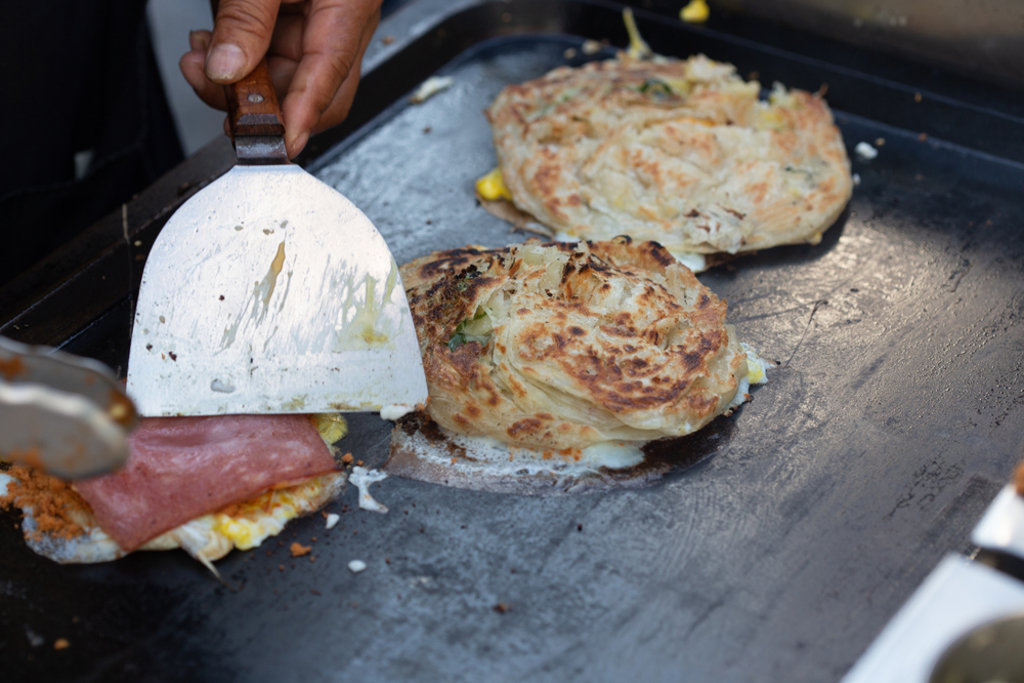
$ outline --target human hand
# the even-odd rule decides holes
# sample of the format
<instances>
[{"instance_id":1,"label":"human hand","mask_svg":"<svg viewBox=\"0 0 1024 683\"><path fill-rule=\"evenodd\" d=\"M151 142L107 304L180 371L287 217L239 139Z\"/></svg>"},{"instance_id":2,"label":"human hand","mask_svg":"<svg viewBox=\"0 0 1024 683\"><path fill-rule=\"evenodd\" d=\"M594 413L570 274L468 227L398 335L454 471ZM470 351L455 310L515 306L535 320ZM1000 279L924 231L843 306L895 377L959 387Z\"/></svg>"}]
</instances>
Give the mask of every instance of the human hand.
<instances>
[{"instance_id":1,"label":"human hand","mask_svg":"<svg viewBox=\"0 0 1024 683\"><path fill-rule=\"evenodd\" d=\"M227 110L223 84L236 82L251 72L263 56L267 57L269 72L280 102L285 126L285 143L289 157L294 157L304 148L310 135L340 123L348 114L360 77L361 61L379 21L381 0L220 0L213 31L192 31L189 38L191 50L181 58L179 65L184 77L204 102L220 110Z\"/></svg>"}]
</instances>

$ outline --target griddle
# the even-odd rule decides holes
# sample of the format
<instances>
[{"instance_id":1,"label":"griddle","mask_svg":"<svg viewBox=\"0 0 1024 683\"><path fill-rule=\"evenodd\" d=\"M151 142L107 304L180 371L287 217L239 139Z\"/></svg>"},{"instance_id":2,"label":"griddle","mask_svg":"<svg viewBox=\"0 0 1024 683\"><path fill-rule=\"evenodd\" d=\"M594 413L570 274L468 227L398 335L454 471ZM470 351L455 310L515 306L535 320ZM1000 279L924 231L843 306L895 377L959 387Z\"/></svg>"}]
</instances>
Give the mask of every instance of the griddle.
<instances>
[{"instance_id":1,"label":"griddle","mask_svg":"<svg viewBox=\"0 0 1024 683\"><path fill-rule=\"evenodd\" d=\"M328 680L505 681L822 681L839 679L945 552L972 552L968 532L1009 476L1024 446L1024 113L1015 94L915 64L739 17L717 14L706 28L682 25L668 2L636 8L638 27L656 52L682 56L698 51L737 64L740 73L815 91L824 83L848 148L884 137L876 160L852 159L859 182L849 207L820 245L776 248L700 275L703 282L730 302L729 317L744 339L781 364L736 415L691 438L679 456L689 462L647 488L543 497L482 493L390 478L372 490L392 511L383 515L357 510L354 488L329 507L342 521L328 532L320 515L297 521L256 551L234 552L219 563L223 586L183 552L139 553L103 566L59 566L26 549L14 513L0 514L0 664L4 681L234 681ZM563 55L587 38L627 44L616 3L563 0L483 3L412 0L383 23L368 60L358 102L346 124L314 139L301 161L365 210L387 239L398 261L471 242L495 247L524 238L474 204L473 180L495 164L483 109L502 86L588 57ZM148 247L173 208L231 164L228 143L216 141L37 269L0 291L0 334L97 358L124 372L132 301ZM390 425L372 414L353 417L346 447L372 467L386 459ZM416 107L405 102L410 90L434 73L454 76L456 86ZM291 558L292 541L314 546L311 557ZM357 575L346 568L354 558L369 566Z\"/></svg>"}]
</instances>

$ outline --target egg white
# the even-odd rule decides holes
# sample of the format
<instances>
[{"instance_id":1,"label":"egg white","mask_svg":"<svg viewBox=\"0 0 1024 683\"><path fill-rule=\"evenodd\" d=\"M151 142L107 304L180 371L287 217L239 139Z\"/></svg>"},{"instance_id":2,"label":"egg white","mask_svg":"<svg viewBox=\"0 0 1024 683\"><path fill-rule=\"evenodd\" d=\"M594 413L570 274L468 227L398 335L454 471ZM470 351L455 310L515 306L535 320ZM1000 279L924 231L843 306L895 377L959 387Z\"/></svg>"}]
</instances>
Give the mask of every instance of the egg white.
<instances>
[{"instance_id":1,"label":"egg white","mask_svg":"<svg viewBox=\"0 0 1024 683\"><path fill-rule=\"evenodd\" d=\"M341 493L346 481L345 472L332 472L310 478L295 485L273 488L241 503L233 504L198 517L163 533L144 544L137 550L169 550L181 548L215 574L219 575L212 563L228 554L233 549L246 550L257 547L268 538L279 534L290 520L316 511ZM82 535L67 539L45 534L37 534L32 507L23 508L23 528L27 545L35 552L58 563L95 563L115 560L131 552L122 548L99 525L90 510L79 508L68 510L69 517L85 531ZM315 415L314 423L324 441L330 446L344 437L348 431L347 423L340 414ZM8 475L0 475L0 496L12 479Z\"/></svg>"}]
</instances>

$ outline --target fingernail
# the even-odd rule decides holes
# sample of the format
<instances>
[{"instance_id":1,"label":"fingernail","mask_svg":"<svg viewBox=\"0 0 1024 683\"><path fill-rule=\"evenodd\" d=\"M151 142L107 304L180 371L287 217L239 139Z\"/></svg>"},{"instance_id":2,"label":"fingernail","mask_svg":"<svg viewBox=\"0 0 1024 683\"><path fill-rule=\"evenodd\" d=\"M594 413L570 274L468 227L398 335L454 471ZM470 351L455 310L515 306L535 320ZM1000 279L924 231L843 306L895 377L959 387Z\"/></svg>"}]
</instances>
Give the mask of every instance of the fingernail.
<instances>
[{"instance_id":1,"label":"fingernail","mask_svg":"<svg viewBox=\"0 0 1024 683\"><path fill-rule=\"evenodd\" d=\"M206 62L206 74L212 80L221 80L234 81L244 76L243 70L245 66L245 55L238 46L231 44L218 44L211 50Z\"/></svg>"},{"instance_id":2,"label":"fingernail","mask_svg":"<svg viewBox=\"0 0 1024 683\"><path fill-rule=\"evenodd\" d=\"M200 30L194 30L189 32L189 41L190 49L194 51L206 51L208 47L208 35Z\"/></svg>"},{"instance_id":3,"label":"fingernail","mask_svg":"<svg viewBox=\"0 0 1024 683\"><path fill-rule=\"evenodd\" d=\"M291 147L292 150L294 150L294 154L289 155L291 156L297 156L304 148L308 141L309 137L309 133L304 132L299 135L294 141Z\"/></svg>"}]
</instances>

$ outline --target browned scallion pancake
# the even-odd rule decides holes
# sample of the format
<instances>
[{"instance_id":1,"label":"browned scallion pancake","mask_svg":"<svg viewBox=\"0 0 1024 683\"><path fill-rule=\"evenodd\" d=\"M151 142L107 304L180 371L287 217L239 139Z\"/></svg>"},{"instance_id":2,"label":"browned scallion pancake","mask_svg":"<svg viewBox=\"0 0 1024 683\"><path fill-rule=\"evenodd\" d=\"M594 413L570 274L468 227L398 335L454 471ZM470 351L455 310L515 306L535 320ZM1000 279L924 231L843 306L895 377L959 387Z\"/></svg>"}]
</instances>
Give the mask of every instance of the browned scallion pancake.
<instances>
[{"instance_id":1,"label":"browned scallion pancake","mask_svg":"<svg viewBox=\"0 0 1024 683\"><path fill-rule=\"evenodd\" d=\"M588 454L612 444L631 447L639 455L639 445L666 437L678 437L694 432L744 399L738 392L747 373L746 355L731 327L725 324L726 304L704 287L659 244L620 237L610 241L542 244L537 240L500 249L468 248L433 253L401 267L419 337L430 394L427 416L416 416L420 424L430 422L420 443L443 441L442 435L477 438L480 446L503 448L517 468L528 460L586 464ZM397 473L438 481L460 480L457 470L473 458L459 444L449 445L452 469L434 465L426 476L411 466ZM393 453L412 447L410 434L400 426L394 432ZM459 485L475 487L462 476ZM388 469L396 472L394 455Z\"/></svg>"},{"instance_id":2,"label":"browned scallion pancake","mask_svg":"<svg viewBox=\"0 0 1024 683\"><path fill-rule=\"evenodd\" d=\"M535 219L532 227L565 238L608 239L623 232L638 240L657 240L674 254L737 254L785 244L817 243L841 213L851 195L852 183L846 150L828 107L822 97L776 85L767 102L759 100L760 84L737 77L734 67L699 55L683 61L658 57L644 61L621 53L617 59L590 63L578 68L561 67L536 80L505 87L487 111L500 168L522 226Z\"/></svg>"}]
</instances>

